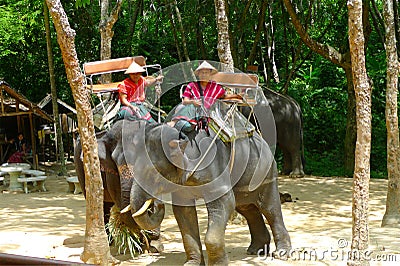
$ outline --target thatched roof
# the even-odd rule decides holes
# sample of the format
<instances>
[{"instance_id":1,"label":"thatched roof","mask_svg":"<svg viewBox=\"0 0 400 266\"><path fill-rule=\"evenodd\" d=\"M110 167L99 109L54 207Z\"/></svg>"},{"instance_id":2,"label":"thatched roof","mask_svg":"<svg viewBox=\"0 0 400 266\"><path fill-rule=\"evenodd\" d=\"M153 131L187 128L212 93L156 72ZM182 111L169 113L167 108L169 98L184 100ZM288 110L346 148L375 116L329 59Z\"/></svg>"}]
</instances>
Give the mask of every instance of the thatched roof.
<instances>
[{"instance_id":1,"label":"thatched roof","mask_svg":"<svg viewBox=\"0 0 400 266\"><path fill-rule=\"evenodd\" d=\"M0 80L0 117L5 117L23 115L31 113L51 122L53 122L53 118L47 113L43 110L37 105L31 102L23 95L12 89L10 85L4 81Z\"/></svg>"}]
</instances>

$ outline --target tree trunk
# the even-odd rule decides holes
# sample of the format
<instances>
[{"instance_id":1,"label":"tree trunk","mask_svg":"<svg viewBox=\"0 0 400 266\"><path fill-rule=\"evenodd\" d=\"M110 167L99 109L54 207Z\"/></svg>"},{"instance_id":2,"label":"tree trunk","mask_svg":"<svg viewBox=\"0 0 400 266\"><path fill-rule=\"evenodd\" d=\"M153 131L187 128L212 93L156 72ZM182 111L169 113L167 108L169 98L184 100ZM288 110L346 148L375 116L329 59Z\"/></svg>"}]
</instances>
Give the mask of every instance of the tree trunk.
<instances>
[{"instance_id":1,"label":"tree trunk","mask_svg":"<svg viewBox=\"0 0 400 266\"><path fill-rule=\"evenodd\" d=\"M59 116L57 99L58 99L57 95L55 79L54 70L54 65L52 49L51 38L50 26L49 19L49 14L47 6L44 0L44 18L46 34L47 49L49 72L52 99L53 115L55 123L55 127L57 143L57 151L60 157L56 156L60 159L61 167L59 174L63 175L67 174L65 163L64 152L64 147L62 137L62 133Z\"/></svg>"},{"instance_id":2,"label":"tree trunk","mask_svg":"<svg viewBox=\"0 0 400 266\"><path fill-rule=\"evenodd\" d=\"M204 39L202 30L203 16L201 11L203 10L203 1L199 0L197 2L197 7L196 14L198 15L197 19L196 36L197 49L198 57L199 58L207 59L207 54L206 49L204 46Z\"/></svg>"},{"instance_id":3,"label":"tree trunk","mask_svg":"<svg viewBox=\"0 0 400 266\"><path fill-rule=\"evenodd\" d=\"M232 12L237 16L241 16L237 23L234 29L230 33L231 54L236 68L243 70L245 69L245 46L246 44L244 35L246 18L248 18L250 8L254 0L247 0L245 4L243 9L236 9ZM234 32L234 34L231 33Z\"/></svg>"},{"instance_id":4,"label":"tree trunk","mask_svg":"<svg viewBox=\"0 0 400 266\"><path fill-rule=\"evenodd\" d=\"M118 14L122 4L122 0L117 0L115 5L110 14L109 9L109 0L101 0L101 17L99 25L99 29L101 37L100 54L100 60L104 60L111 59L111 49L112 39L114 34L113 27L118 19ZM111 74L104 74L101 78L101 83L112 83L112 78Z\"/></svg>"},{"instance_id":5,"label":"tree trunk","mask_svg":"<svg viewBox=\"0 0 400 266\"><path fill-rule=\"evenodd\" d=\"M106 265L111 257L106 233L104 229L103 208L103 190L98 153L98 147L96 139L90 102L84 84L84 77L80 70L75 45L75 32L70 26L67 17L60 0L46 0L51 15L57 32L57 38L61 51L66 71L68 81L70 85L75 102L76 108L83 154L83 159L86 184L86 227L84 251L81 256L82 261L95 264Z\"/></svg>"},{"instance_id":6,"label":"tree trunk","mask_svg":"<svg viewBox=\"0 0 400 266\"><path fill-rule=\"evenodd\" d=\"M279 83L279 76L278 69L275 62L275 38L274 19L272 15L273 11L273 9L272 11L274 1L270 0L268 4L268 16L269 30L267 34L267 28L265 23L264 22L266 36L268 36L268 43L267 41L268 47L267 45L268 52L268 56L269 62L271 66L271 77L273 77L276 83Z\"/></svg>"},{"instance_id":7,"label":"tree trunk","mask_svg":"<svg viewBox=\"0 0 400 266\"><path fill-rule=\"evenodd\" d=\"M357 140L355 154L355 164L353 180L352 219L352 234L351 253L349 257L348 265L369 265L368 258L365 257L368 246L369 235L368 218L369 185L370 171L371 129L371 87L368 80L365 63L363 24L363 8L361 0L348 0L347 4L348 8L348 14L350 53L351 57L354 88L356 97L357 136Z\"/></svg>"},{"instance_id":8,"label":"tree trunk","mask_svg":"<svg viewBox=\"0 0 400 266\"><path fill-rule=\"evenodd\" d=\"M385 22L386 36L385 42L387 69L386 109L387 142L387 158L388 180L388 188L386 204L386 211L383 217L382 226L394 226L399 227L400 223L400 183L399 152L399 138L398 115L397 109L398 107L397 99L398 95L398 82L399 68L396 44L396 35L394 24L394 8L391 1L384 1L384 6L383 13Z\"/></svg>"},{"instance_id":9,"label":"tree trunk","mask_svg":"<svg viewBox=\"0 0 400 266\"><path fill-rule=\"evenodd\" d=\"M346 132L344 143L344 167L346 174L350 175L354 172L355 154L355 150L357 135L356 103L353 79L353 75L351 67L344 68L347 82L347 93L348 97L347 102L346 130Z\"/></svg>"},{"instance_id":10,"label":"tree trunk","mask_svg":"<svg viewBox=\"0 0 400 266\"><path fill-rule=\"evenodd\" d=\"M261 10L259 14L258 24L257 25L255 37L252 48L250 52L249 56L247 60L247 66L252 65L253 65L257 54L257 49L259 46L259 44L263 27L265 22L266 10L268 6L267 0L263 0L262 2L261 0Z\"/></svg>"},{"instance_id":11,"label":"tree trunk","mask_svg":"<svg viewBox=\"0 0 400 266\"><path fill-rule=\"evenodd\" d=\"M215 10L218 33L218 46L217 44L218 55L221 63L223 63L223 72L234 72L234 64L230 48L229 33L229 24L228 19L225 12L225 0L214 0L215 4Z\"/></svg>"},{"instance_id":12,"label":"tree trunk","mask_svg":"<svg viewBox=\"0 0 400 266\"><path fill-rule=\"evenodd\" d=\"M183 62L183 58L180 46L180 42L177 33L177 29L174 14L170 3L167 2L166 4L168 8L167 8L169 15L170 19L170 23L172 32L174 39L174 41L176 48L179 60L179 62Z\"/></svg>"},{"instance_id":13,"label":"tree trunk","mask_svg":"<svg viewBox=\"0 0 400 266\"><path fill-rule=\"evenodd\" d=\"M179 28L181 35L183 51L184 57L186 61L190 61L189 53L188 52L187 47L186 34L183 25L180 13L178 6L178 4L176 0L174 0L173 3L175 11L179 26Z\"/></svg>"},{"instance_id":14,"label":"tree trunk","mask_svg":"<svg viewBox=\"0 0 400 266\"><path fill-rule=\"evenodd\" d=\"M143 0L136 0L135 5L134 4L132 8L132 1L129 1L129 10L130 18L129 35L128 39L129 49L131 52L131 54L134 54L134 52L131 45L133 40L133 36L134 34L138 16L141 8L142 8L143 4Z\"/></svg>"},{"instance_id":15,"label":"tree trunk","mask_svg":"<svg viewBox=\"0 0 400 266\"><path fill-rule=\"evenodd\" d=\"M398 0L393 0L394 19L395 28L395 32L396 40L400 40L400 30L399 13L399 9ZM397 41L396 43L397 52L398 58L400 55L399 56L400 51L400 45Z\"/></svg>"},{"instance_id":16,"label":"tree trunk","mask_svg":"<svg viewBox=\"0 0 400 266\"><path fill-rule=\"evenodd\" d=\"M341 67L345 70L347 79L348 97L348 107L345 143L344 160L344 165L346 172L353 172L354 168L354 154L356 139L355 139L357 127L352 123L356 120L355 101L353 103L354 87L352 80L349 80L350 74L353 70L351 66L351 59L348 52L341 53L334 48L328 45L320 43L312 39L308 34L298 18L290 0L283 0L283 2L294 26L301 39L310 49L324 57L324 58ZM364 24L361 24L364 30L362 31L364 36L366 42L370 33L370 28L368 22L368 5L365 5L361 13Z\"/></svg>"}]
</instances>

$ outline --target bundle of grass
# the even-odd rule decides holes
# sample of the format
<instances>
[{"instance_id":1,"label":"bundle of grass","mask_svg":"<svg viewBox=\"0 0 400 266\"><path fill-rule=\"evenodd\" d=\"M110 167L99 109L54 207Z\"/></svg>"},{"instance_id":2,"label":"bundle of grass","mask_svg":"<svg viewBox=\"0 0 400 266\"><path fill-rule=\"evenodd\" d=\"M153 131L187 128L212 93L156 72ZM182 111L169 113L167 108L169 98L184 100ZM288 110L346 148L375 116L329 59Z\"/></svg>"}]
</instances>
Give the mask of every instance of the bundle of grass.
<instances>
[{"instance_id":1,"label":"bundle of grass","mask_svg":"<svg viewBox=\"0 0 400 266\"><path fill-rule=\"evenodd\" d=\"M151 235L151 231L139 229L133 231L128 228L120 219L120 210L115 204L111 209L109 222L106 224L106 228L108 231L108 240L111 245L112 242L116 248L117 246L119 254L126 254L128 251L133 259L135 255L144 253L145 250L149 250L150 246L149 244Z\"/></svg>"}]
</instances>

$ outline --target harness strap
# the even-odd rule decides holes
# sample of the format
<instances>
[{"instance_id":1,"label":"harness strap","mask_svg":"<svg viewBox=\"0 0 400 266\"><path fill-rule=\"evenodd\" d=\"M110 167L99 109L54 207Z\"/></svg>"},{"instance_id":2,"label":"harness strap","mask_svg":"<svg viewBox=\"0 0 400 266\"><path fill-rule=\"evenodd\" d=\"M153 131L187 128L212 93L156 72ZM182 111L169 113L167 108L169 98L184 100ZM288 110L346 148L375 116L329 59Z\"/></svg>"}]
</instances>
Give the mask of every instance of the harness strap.
<instances>
[{"instance_id":1,"label":"harness strap","mask_svg":"<svg viewBox=\"0 0 400 266\"><path fill-rule=\"evenodd\" d=\"M212 146L215 142L222 130L222 127L220 127L220 128L214 137L212 141L202 157L189 175L188 178L190 178L199 167L200 165L204 160L209 151L211 150ZM231 106L226 115L224 120L224 124L227 121L230 116L232 116L233 112L234 111L237 104L238 103L236 103ZM233 168L233 163L231 163L231 164Z\"/></svg>"}]
</instances>

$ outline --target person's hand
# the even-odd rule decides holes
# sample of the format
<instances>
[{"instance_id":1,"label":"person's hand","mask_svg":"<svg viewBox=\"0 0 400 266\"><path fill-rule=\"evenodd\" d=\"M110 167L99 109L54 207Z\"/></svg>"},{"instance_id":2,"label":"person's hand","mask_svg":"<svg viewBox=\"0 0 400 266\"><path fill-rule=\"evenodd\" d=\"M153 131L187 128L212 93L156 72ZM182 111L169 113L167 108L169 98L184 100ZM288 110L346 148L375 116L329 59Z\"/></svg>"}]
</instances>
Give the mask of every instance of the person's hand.
<instances>
[{"instance_id":1,"label":"person's hand","mask_svg":"<svg viewBox=\"0 0 400 266\"><path fill-rule=\"evenodd\" d=\"M156 82L162 83L164 76L160 75L158 76L157 76L155 80L156 80Z\"/></svg>"},{"instance_id":2,"label":"person's hand","mask_svg":"<svg viewBox=\"0 0 400 266\"><path fill-rule=\"evenodd\" d=\"M139 108L136 106L130 105L130 108L133 112L138 114L139 112Z\"/></svg>"},{"instance_id":3,"label":"person's hand","mask_svg":"<svg viewBox=\"0 0 400 266\"><path fill-rule=\"evenodd\" d=\"M193 105L197 107L198 107L202 105L202 103L201 99L193 99L192 102Z\"/></svg>"}]
</instances>

